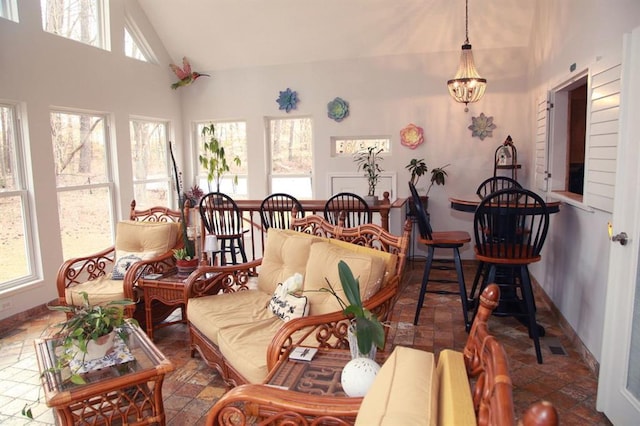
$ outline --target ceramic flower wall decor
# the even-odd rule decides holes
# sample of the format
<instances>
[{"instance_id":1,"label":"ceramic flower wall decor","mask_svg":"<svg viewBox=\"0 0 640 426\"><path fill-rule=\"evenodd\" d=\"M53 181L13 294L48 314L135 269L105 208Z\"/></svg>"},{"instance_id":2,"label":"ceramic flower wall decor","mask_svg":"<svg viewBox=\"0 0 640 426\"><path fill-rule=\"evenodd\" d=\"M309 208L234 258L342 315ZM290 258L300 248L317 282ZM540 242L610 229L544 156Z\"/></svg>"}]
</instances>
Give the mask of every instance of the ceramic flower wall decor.
<instances>
[{"instance_id":1,"label":"ceramic flower wall decor","mask_svg":"<svg viewBox=\"0 0 640 426\"><path fill-rule=\"evenodd\" d=\"M482 113L477 117L472 117L472 124L467 128L472 131L472 137L479 137L481 141L486 137L493 137L492 132L497 126L493 122L493 117L487 117Z\"/></svg>"},{"instance_id":2,"label":"ceramic flower wall decor","mask_svg":"<svg viewBox=\"0 0 640 426\"><path fill-rule=\"evenodd\" d=\"M278 99L276 100L279 105L279 110L284 110L288 113L293 109L297 109L297 104L299 100L296 91L292 91L289 87L284 91L280 91Z\"/></svg>"},{"instance_id":3,"label":"ceramic flower wall decor","mask_svg":"<svg viewBox=\"0 0 640 426\"><path fill-rule=\"evenodd\" d=\"M400 132L401 140L401 144L411 149L416 149L417 145L418 146L424 142L424 132L422 128L412 123L403 128Z\"/></svg>"},{"instance_id":4,"label":"ceramic flower wall decor","mask_svg":"<svg viewBox=\"0 0 640 426\"><path fill-rule=\"evenodd\" d=\"M333 100L327 104L328 113L328 117L336 121L336 122L340 122L344 119L349 116L349 103L339 97L337 97Z\"/></svg>"}]
</instances>

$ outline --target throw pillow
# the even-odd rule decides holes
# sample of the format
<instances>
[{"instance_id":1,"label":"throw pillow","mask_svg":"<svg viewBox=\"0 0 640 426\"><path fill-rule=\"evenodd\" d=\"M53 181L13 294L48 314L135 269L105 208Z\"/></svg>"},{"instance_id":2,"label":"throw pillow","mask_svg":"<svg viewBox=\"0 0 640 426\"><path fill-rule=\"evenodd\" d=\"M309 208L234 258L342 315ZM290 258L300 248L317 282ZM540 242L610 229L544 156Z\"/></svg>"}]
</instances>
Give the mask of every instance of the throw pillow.
<instances>
[{"instance_id":1,"label":"throw pillow","mask_svg":"<svg viewBox=\"0 0 640 426\"><path fill-rule=\"evenodd\" d=\"M125 275L127 271L131 266L133 264L143 259L135 255L131 254L119 258L114 267L112 273L112 280L123 280Z\"/></svg>"},{"instance_id":2,"label":"throw pillow","mask_svg":"<svg viewBox=\"0 0 640 426\"><path fill-rule=\"evenodd\" d=\"M297 273L282 283L278 284L274 293L269 303L268 308L272 311L274 315L286 322L292 319L307 316L309 312L309 307L307 297L293 294L302 290L302 285L303 279L301 274Z\"/></svg>"}]
</instances>

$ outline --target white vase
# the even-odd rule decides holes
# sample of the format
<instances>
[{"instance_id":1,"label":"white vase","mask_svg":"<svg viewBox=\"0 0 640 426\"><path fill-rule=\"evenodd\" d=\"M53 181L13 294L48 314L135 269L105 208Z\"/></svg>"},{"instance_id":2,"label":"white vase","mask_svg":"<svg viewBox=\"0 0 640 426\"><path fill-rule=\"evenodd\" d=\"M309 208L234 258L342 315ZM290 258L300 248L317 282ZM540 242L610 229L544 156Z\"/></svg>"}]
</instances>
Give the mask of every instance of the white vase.
<instances>
[{"instance_id":1,"label":"white vase","mask_svg":"<svg viewBox=\"0 0 640 426\"><path fill-rule=\"evenodd\" d=\"M361 358L368 358L374 360L377 352L377 348L374 342L372 345L370 352L366 354L362 354L359 349L357 339L355 332L355 324L351 323L348 328L348 338L350 349L352 359Z\"/></svg>"},{"instance_id":2,"label":"white vase","mask_svg":"<svg viewBox=\"0 0 640 426\"><path fill-rule=\"evenodd\" d=\"M73 349L76 350L75 359L81 362L86 362L102 358L113 348L116 332L114 330L108 334L100 337L96 340L90 340L87 344L87 353L82 352L77 346Z\"/></svg>"},{"instance_id":3,"label":"white vase","mask_svg":"<svg viewBox=\"0 0 640 426\"><path fill-rule=\"evenodd\" d=\"M341 385L346 395L350 397L364 397L373 383L377 374L381 366L371 359L367 358L356 358L348 362L342 370L341 379Z\"/></svg>"}]
</instances>

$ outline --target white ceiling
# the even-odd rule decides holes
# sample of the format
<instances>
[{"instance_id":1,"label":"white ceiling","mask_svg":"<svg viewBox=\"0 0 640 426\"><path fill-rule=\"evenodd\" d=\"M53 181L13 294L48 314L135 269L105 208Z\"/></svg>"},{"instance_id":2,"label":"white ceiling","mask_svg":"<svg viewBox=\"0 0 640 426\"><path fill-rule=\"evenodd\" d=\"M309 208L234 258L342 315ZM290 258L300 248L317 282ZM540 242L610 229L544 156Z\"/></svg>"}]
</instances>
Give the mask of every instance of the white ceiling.
<instances>
[{"instance_id":1,"label":"white ceiling","mask_svg":"<svg viewBox=\"0 0 640 426\"><path fill-rule=\"evenodd\" d=\"M460 50L465 37L464 21L465 5L463 0L185 0L138 0L174 62L180 63L182 56L188 57L194 70L204 71L333 60L339 59ZM474 51L510 47L527 47L529 43L535 1L515 0L469 0L469 38Z\"/></svg>"}]
</instances>

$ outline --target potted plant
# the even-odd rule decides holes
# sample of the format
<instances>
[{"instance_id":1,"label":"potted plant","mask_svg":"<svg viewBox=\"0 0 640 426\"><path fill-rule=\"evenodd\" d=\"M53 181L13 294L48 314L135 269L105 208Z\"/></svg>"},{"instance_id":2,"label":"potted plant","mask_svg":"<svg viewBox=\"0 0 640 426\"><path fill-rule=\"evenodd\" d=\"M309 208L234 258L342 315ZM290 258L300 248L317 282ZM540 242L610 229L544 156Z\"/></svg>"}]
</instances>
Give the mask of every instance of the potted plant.
<instances>
[{"instance_id":1,"label":"potted plant","mask_svg":"<svg viewBox=\"0 0 640 426\"><path fill-rule=\"evenodd\" d=\"M216 186L216 191L220 193L220 184L224 174L230 172L229 164L227 161L225 149L215 135L215 128L213 122L208 126L203 127L201 135L205 139L204 146L204 150L203 154L199 155L199 161L203 169L207 171L207 180L210 192L211 190L211 182L215 180ZM232 160L237 166L241 166L241 159L236 155ZM238 177L236 174L232 179L235 186L238 182ZM208 142L205 138L209 135Z\"/></svg>"},{"instance_id":2,"label":"potted plant","mask_svg":"<svg viewBox=\"0 0 640 426\"><path fill-rule=\"evenodd\" d=\"M352 357L365 356L373 359L375 357L376 347L383 350L385 337L383 326L374 313L364 307L360 294L359 280L353 276L353 274L347 263L341 260L338 264L339 275L342 287L349 304L347 305L337 294L329 281L327 280L329 288L320 289L326 291L334 295L343 309L344 314L353 317L350 327L350 331L355 337L357 344L357 351L351 346Z\"/></svg>"},{"instance_id":3,"label":"potted plant","mask_svg":"<svg viewBox=\"0 0 640 426\"><path fill-rule=\"evenodd\" d=\"M444 166L435 168L431 170L431 174L430 183L424 196L421 197L426 212L428 205L428 195L433 185L445 185L445 180L447 173L444 169L451 164L447 164ZM415 186L416 186L421 177L427 174L428 168L424 159L416 159L414 158L404 167L411 172L410 182ZM410 198L409 202L411 206L413 201Z\"/></svg>"},{"instance_id":4,"label":"potted plant","mask_svg":"<svg viewBox=\"0 0 640 426\"><path fill-rule=\"evenodd\" d=\"M58 324L59 329L53 337L61 340L61 346L64 350L58 361L58 369L65 367L74 359L80 363L104 357L113 346L116 334L123 340L127 337L126 321L124 317L124 306L135 304L132 300L127 299L112 301L107 306L91 305L86 292L81 292L83 299L83 306L70 305L64 306L47 306L52 310L65 312L69 315L66 320ZM72 370L70 380L75 383L84 383L83 379ZM130 321L135 322L132 318Z\"/></svg>"},{"instance_id":5,"label":"potted plant","mask_svg":"<svg viewBox=\"0 0 640 426\"><path fill-rule=\"evenodd\" d=\"M358 152L354 156L354 160L358 166L358 171L363 171L368 183L368 192L366 200L375 204L376 199L375 190L383 170L380 166L379 162L383 160L380 155L383 150L375 147L370 147L365 151Z\"/></svg>"},{"instance_id":6,"label":"potted plant","mask_svg":"<svg viewBox=\"0 0 640 426\"><path fill-rule=\"evenodd\" d=\"M189 254L186 248L182 248L173 250L174 256L176 260L176 266L178 270L178 275L188 275L196 269L198 265L198 258L195 257Z\"/></svg>"}]
</instances>

